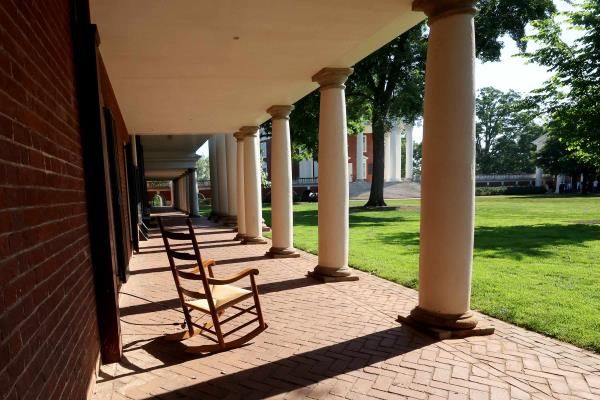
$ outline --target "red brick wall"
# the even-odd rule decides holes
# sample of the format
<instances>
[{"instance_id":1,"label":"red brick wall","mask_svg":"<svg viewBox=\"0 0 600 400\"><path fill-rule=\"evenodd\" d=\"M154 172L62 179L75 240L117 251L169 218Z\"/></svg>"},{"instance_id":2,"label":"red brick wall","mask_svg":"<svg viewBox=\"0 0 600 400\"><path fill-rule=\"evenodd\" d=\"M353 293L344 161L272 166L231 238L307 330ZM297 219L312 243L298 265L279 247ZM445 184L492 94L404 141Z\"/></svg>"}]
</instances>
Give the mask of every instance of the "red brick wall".
<instances>
[{"instance_id":1,"label":"red brick wall","mask_svg":"<svg viewBox=\"0 0 600 400\"><path fill-rule=\"evenodd\" d=\"M352 171L353 181L356 181L357 177L357 168L356 147L357 135L348 136L348 147L349 159L352 164ZM368 158L367 163L367 173L366 180L371 183L372 179L373 152L373 139L371 133L365 133L364 135L367 141L367 146L365 154Z\"/></svg>"},{"instance_id":2,"label":"red brick wall","mask_svg":"<svg viewBox=\"0 0 600 400\"><path fill-rule=\"evenodd\" d=\"M357 139L357 135L349 135L348 138L348 151L349 161L352 165L352 171L350 171L352 175L352 181L356 181L357 177L357 159L356 155L357 151L356 145Z\"/></svg>"},{"instance_id":3,"label":"red brick wall","mask_svg":"<svg viewBox=\"0 0 600 400\"><path fill-rule=\"evenodd\" d=\"M0 2L0 311L0 399L35 398L39 396L45 399L85 399L99 351L99 345L92 266L90 256L77 104L75 93L69 6L69 0L28 1L4 0Z\"/></svg>"}]
</instances>

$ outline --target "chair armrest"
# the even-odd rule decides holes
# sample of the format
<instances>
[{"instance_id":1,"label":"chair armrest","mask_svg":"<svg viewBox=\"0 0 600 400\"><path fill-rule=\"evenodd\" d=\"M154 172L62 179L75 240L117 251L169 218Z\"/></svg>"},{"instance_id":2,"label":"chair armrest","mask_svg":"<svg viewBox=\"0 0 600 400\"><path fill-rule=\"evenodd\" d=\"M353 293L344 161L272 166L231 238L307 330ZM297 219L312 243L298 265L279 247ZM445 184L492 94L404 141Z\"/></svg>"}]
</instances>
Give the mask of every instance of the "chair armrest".
<instances>
[{"instance_id":1,"label":"chair armrest","mask_svg":"<svg viewBox=\"0 0 600 400\"><path fill-rule=\"evenodd\" d=\"M251 275L259 275L259 270L255 268L248 268L243 270L236 274L228 277L219 279L215 278L208 278L207 280L209 284L213 284L218 285L228 284L239 280L244 277Z\"/></svg>"},{"instance_id":2,"label":"chair armrest","mask_svg":"<svg viewBox=\"0 0 600 400\"><path fill-rule=\"evenodd\" d=\"M207 260L203 260L203 267L206 269L211 269L209 268L216 265L215 259L205 259ZM197 266L192 269L192 272L199 272L199 268Z\"/></svg>"}]
</instances>

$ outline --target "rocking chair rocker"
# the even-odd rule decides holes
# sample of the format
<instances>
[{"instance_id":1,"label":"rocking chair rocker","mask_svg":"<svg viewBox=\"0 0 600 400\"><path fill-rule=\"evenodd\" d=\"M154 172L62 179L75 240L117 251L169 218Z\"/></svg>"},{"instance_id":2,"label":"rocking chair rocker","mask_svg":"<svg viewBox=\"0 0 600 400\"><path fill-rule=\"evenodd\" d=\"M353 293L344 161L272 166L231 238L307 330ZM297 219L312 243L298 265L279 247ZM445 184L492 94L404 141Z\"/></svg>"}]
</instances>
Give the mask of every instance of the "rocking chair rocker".
<instances>
[{"instance_id":1,"label":"rocking chair rocker","mask_svg":"<svg viewBox=\"0 0 600 400\"><path fill-rule=\"evenodd\" d=\"M259 274L259 270L254 268L248 268L232 276L221 279L215 279L212 268L215 264L214 260L207 260L203 262L191 220L187 218L188 233L170 231L165 228L159 216L158 221L173 276L185 318L186 331L165 336L165 340L176 341L183 341L196 335L200 335L216 343L205 345L187 347L186 352L194 354L220 352L241 346L255 337L267 328L262 315L257 288L254 276ZM255 318L224 333L222 329L222 325L246 313L253 314ZM191 241L194 250L193 254L172 249L168 240ZM229 342L224 341L226 337L254 323L258 321L258 327L243 336ZM175 264L174 259L196 261L198 266L191 271L182 271ZM191 311L198 311L210 315L211 321L200 325L194 322L191 317ZM244 289L229 284L246 277L250 276L251 290ZM182 286L182 281L201 281L202 290L193 290ZM254 305L246 308L240 307L236 304L252 297L254 298ZM219 319L227 308L233 308L238 312L221 321Z\"/></svg>"}]
</instances>

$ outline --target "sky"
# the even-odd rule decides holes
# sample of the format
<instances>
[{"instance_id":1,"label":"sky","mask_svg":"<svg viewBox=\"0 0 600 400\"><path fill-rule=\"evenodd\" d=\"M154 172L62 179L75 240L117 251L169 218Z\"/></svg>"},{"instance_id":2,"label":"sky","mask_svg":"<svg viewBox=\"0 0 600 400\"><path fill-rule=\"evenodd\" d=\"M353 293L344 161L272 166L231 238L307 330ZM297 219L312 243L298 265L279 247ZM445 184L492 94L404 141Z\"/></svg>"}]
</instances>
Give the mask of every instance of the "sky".
<instances>
[{"instance_id":1,"label":"sky","mask_svg":"<svg viewBox=\"0 0 600 400\"><path fill-rule=\"evenodd\" d=\"M475 69L475 79L476 91L484 87L491 86L503 91L514 90L522 94L526 94L535 89L541 87L545 80L549 78L551 74L544 67L534 64L529 64L526 59L518 56L519 51L513 40L507 37L503 40L504 46L500 61L483 63L477 59ZM422 126L419 121L415 126L413 132L413 140L419 144L422 140ZM567 42L572 42L578 36L577 32L565 30L563 37ZM572 10L574 7L563 1L556 1L557 8L561 11L565 11ZM208 153L208 145L206 144L199 149L197 153L206 156ZM533 33L528 28L527 33Z\"/></svg>"}]
</instances>

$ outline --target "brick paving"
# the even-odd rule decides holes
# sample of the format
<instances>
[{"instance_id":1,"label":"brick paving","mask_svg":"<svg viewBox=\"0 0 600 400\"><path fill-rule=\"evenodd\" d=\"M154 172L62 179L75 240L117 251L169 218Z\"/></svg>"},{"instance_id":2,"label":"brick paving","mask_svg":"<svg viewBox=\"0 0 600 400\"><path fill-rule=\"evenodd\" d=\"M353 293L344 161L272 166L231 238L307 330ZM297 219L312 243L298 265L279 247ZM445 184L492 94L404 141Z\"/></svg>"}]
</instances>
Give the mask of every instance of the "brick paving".
<instances>
[{"instance_id":1,"label":"brick paving","mask_svg":"<svg viewBox=\"0 0 600 400\"><path fill-rule=\"evenodd\" d=\"M179 331L183 318L160 236L156 231L132 260L130 280L122 289L120 298L124 356L120 363L102 366L95 390L94 400L147 399L384 399L600 399L600 355L546 337L485 316L480 316L497 328L493 336L441 341L435 341L395 321L399 312L410 310L416 304L418 292L359 271L360 281L322 284L304 276L318 263L315 256L302 252L300 258L271 260L262 256L271 245L241 245L231 240L235 234L229 229L197 219L197 234L204 256L217 259L216 277L229 275L245 267L260 268L258 280L262 306L269 328L246 346L226 352L204 356L193 356L184 352L186 345L200 344L207 339L197 338L181 343L162 341L163 334ZM171 213L171 224L183 223L183 219Z\"/></svg>"}]
</instances>

